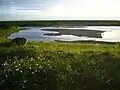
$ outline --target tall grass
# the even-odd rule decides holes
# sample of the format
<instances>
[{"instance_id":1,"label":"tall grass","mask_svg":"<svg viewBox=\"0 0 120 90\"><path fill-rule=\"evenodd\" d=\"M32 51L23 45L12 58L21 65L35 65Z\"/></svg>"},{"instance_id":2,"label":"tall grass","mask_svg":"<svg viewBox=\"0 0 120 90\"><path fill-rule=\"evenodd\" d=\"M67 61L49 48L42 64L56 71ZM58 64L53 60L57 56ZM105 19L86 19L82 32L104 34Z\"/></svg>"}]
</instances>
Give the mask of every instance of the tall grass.
<instances>
[{"instance_id":1,"label":"tall grass","mask_svg":"<svg viewBox=\"0 0 120 90\"><path fill-rule=\"evenodd\" d=\"M0 49L0 89L3 90L56 90L102 90L100 89L107 90L120 90L120 59L120 45L119 43L115 44L98 44L100 45L85 43L87 44L75 43L71 43L49 42L31 42L27 43L27 45L19 47L11 45L9 40L5 39L1 34ZM8 32L4 32L5 33L4 35L8 34L10 31Z\"/></svg>"},{"instance_id":2,"label":"tall grass","mask_svg":"<svg viewBox=\"0 0 120 90\"><path fill-rule=\"evenodd\" d=\"M74 43L41 43L30 42L26 46L13 48L12 46L8 47L1 48L0 51L2 55L0 55L1 62L0 77L1 77L0 82L1 80L0 85L2 89L3 90L14 90L18 89L19 90L23 89L28 90L33 89L38 90L91 90L99 90L103 89L108 90L112 89L113 90L119 90L120 88L119 84L120 78L119 79L120 72L119 74L120 66L119 68L120 61L120 57L119 53L120 51L118 45L113 45L107 46L109 45L103 45L97 46L89 44L87 45L80 44L76 44L74 48ZM107 47L108 51L103 50ZM65 48L70 48L70 52L69 49L67 51Z\"/></svg>"},{"instance_id":3,"label":"tall grass","mask_svg":"<svg viewBox=\"0 0 120 90\"><path fill-rule=\"evenodd\" d=\"M27 90L32 89L39 90L37 89L44 90L93 90L99 90L103 89L108 90L112 89L113 90L119 90L120 88L119 84L120 80L119 76L120 74L119 72L120 68L119 66L120 62L120 57L110 52L98 52L90 51L82 52L81 54L77 54L69 52L59 51L40 51L39 53L34 49L33 51L29 51L29 49L25 49L27 50L25 51L21 49L18 49L17 53L20 53L17 55L13 54L14 57L10 58L7 57L2 63L1 61L1 74L0 72L1 79L0 86L5 90L9 89L10 90L14 90L18 89L19 90L23 89ZM34 53L32 52L35 51ZM22 57L20 56L23 55Z\"/></svg>"}]
</instances>

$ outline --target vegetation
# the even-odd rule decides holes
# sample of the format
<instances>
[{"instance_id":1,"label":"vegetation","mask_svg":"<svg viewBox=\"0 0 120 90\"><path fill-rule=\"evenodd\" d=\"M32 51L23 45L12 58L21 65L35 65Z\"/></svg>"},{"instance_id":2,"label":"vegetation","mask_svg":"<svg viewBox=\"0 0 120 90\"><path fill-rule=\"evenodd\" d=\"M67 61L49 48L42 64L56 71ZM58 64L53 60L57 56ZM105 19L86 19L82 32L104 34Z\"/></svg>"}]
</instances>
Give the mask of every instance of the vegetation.
<instances>
[{"instance_id":1,"label":"vegetation","mask_svg":"<svg viewBox=\"0 0 120 90\"><path fill-rule=\"evenodd\" d=\"M42 30L51 31L55 31L60 32L56 34L59 35L73 35L81 37L84 36L95 38L102 38L101 33L105 32L106 31L95 30L91 30L77 29L63 29L57 28L59 29L40 29ZM48 35L50 35L50 34L46 34ZM55 34L51 34L51 35L53 35ZM43 34L45 35L47 35L45 34Z\"/></svg>"},{"instance_id":2,"label":"vegetation","mask_svg":"<svg viewBox=\"0 0 120 90\"><path fill-rule=\"evenodd\" d=\"M12 43L18 46L25 45L27 43L27 39L22 37L23 38L20 37L12 39L11 43Z\"/></svg>"},{"instance_id":3,"label":"vegetation","mask_svg":"<svg viewBox=\"0 0 120 90\"><path fill-rule=\"evenodd\" d=\"M109 25L116 26L116 25L119 26L120 25L120 21L116 20L39 20L41 21L37 20L30 20L26 21L0 21L0 26L3 26L1 27L5 26L5 27L9 25L13 25L24 26L44 26L42 27L46 26L44 27L49 26L49 27L54 26L59 26L57 27L62 26L66 26L64 27L68 26L66 27L70 26L68 27L81 26L111 26Z\"/></svg>"},{"instance_id":4,"label":"vegetation","mask_svg":"<svg viewBox=\"0 0 120 90\"><path fill-rule=\"evenodd\" d=\"M14 32L17 32L24 29L25 28L21 28L17 26L2 26L4 27L0 27L0 39L5 39L11 34Z\"/></svg>"},{"instance_id":5,"label":"vegetation","mask_svg":"<svg viewBox=\"0 0 120 90\"><path fill-rule=\"evenodd\" d=\"M3 90L33 90L31 89L38 90L102 90L100 89L107 90L120 90L120 59L120 44L119 42L115 44L107 44L77 43L55 42L29 42L24 46L19 46L21 47L11 45L9 40L7 40L4 38L5 39L0 41L0 89ZM11 33L13 29L7 29L8 31L5 30L4 35L7 35ZM14 30L18 32L18 29ZM3 38L3 35L1 35L1 38Z\"/></svg>"}]
</instances>

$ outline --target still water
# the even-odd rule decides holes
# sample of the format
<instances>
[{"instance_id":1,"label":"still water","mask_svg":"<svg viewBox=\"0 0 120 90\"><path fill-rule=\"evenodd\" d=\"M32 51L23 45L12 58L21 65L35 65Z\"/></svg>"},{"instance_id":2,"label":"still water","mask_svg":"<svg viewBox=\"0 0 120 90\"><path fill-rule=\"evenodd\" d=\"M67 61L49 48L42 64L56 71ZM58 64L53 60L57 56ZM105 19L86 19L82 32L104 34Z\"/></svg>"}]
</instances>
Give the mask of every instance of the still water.
<instances>
[{"instance_id":1,"label":"still water","mask_svg":"<svg viewBox=\"0 0 120 90\"><path fill-rule=\"evenodd\" d=\"M11 34L8 38L12 39L18 37L24 37L28 39L30 41L53 41L57 40L64 41L69 41L86 40L93 40L98 41L115 42L120 41L120 26L86 26L84 27L71 28L65 27L26 27L24 28L29 28L29 29L21 31L20 31L16 33Z\"/></svg>"}]
</instances>

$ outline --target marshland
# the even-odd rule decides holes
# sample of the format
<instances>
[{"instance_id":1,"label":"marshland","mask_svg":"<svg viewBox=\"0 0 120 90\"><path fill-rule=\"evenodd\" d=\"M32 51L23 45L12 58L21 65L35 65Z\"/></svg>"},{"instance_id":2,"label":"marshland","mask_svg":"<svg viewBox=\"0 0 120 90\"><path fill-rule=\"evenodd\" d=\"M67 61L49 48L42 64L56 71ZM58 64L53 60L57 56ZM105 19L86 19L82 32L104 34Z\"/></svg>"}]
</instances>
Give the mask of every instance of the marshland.
<instances>
[{"instance_id":1,"label":"marshland","mask_svg":"<svg viewBox=\"0 0 120 90\"><path fill-rule=\"evenodd\" d=\"M3 21L5 22L0 22L0 86L1 90L29 90L33 89L38 90L102 90L100 89L107 90L120 90L120 76L119 78L120 72L120 51L119 34L118 36L119 30L119 22L117 21L112 22L108 21L80 21L51 21L52 22L46 21L7 21L9 22ZM24 45L19 46L11 44L11 40L18 37L24 37L29 41ZM108 35L109 33L111 37L105 36L103 35ZM102 30L101 27L99 27L102 26Z\"/></svg>"}]
</instances>

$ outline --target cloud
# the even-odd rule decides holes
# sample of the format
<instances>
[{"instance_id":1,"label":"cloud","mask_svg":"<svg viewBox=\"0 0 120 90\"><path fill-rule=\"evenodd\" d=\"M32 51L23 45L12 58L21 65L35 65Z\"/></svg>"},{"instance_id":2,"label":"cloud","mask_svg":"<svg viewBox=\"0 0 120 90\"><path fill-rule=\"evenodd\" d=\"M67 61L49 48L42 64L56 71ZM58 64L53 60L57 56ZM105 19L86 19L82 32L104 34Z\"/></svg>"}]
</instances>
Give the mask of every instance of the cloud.
<instances>
[{"instance_id":1,"label":"cloud","mask_svg":"<svg viewBox=\"0 0 120 90\"><path fill-rule=\"evenodd\" d=\"M11 12L12 12L17 15L20 15L22 17L27 17L27 19L42 19L40 18L47 19L119 19L120 21L120 9L119 11L120 5L120 0L58 0L56 1L52 0L48 2L48 0L44 1L44 3L40 2L37 2L40 0L34 0L36 1L31 0L29 4L28 4L27 0L26 0L26 4L22 4L23 2L19 3L21 4L17 6L17 5L11 8ZM25 6L20 6L22 5L27 5Z\"/></svg>"},{"instance_id":2,"label":"cloud","mask_svg":"<svg viewBox=\"0 0 120 90\"><path fill-rule=\"evenodd\" d=\"M45 11L45 15L52 16L62 16L77 17L116 17L120 15L120 9L119 11L120 6L119 5L120 1L118 0L66 0L66 2L62 0L61 2L55 5L54 5L47 10Z\"/></svg>"}]
</instances>

